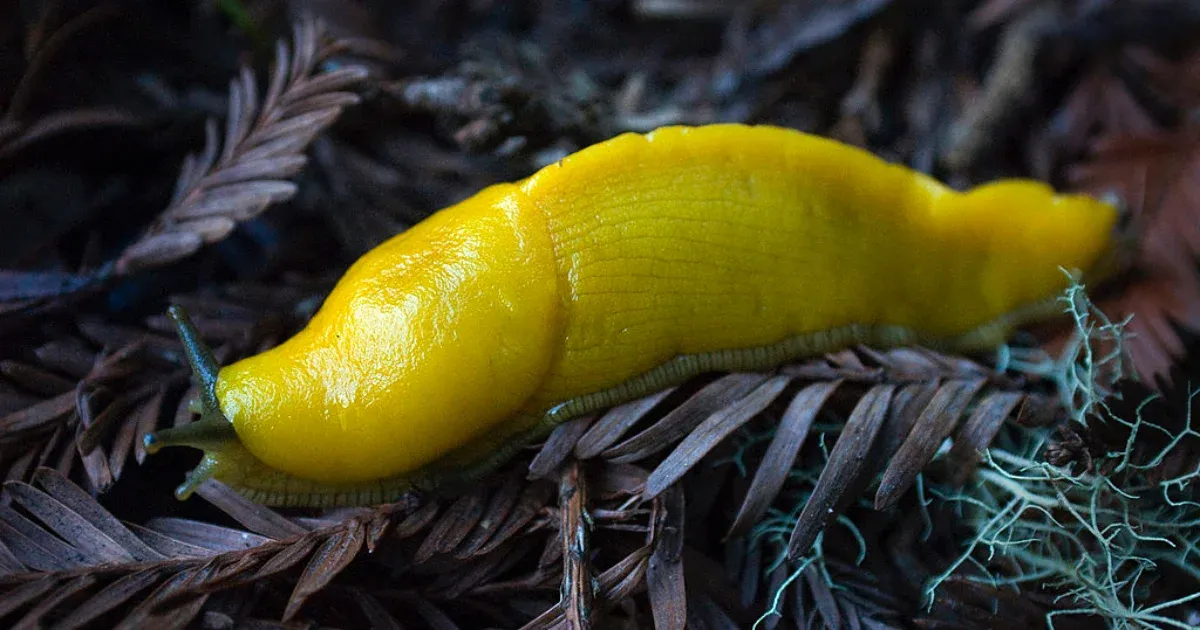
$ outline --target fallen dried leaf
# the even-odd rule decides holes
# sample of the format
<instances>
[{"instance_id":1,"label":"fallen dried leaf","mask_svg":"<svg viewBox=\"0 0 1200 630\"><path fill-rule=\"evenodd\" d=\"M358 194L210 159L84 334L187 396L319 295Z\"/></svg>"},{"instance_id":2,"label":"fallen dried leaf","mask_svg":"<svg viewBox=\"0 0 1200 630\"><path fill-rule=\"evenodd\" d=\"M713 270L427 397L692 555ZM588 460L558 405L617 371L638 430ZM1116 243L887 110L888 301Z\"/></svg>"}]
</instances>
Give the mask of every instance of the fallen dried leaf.
<instances>
[{"instance_id":1,"label":"fallen dried leaf","mask_svg":"<svg viewBox=\"0 0 1200 630\"><path fill-rule=\"evenodd\" d=\"M336 575L349 565L362 548L365 541L365 532L362 524L356 521L351 521L342 532L330 536L313 555L296 584L288 601L283 614L283 620L288 621L296 615L307 599L324 588Z\"/></svg>"},{"instance_id":2,"label":"fallen dried leaf","mask_svg":"<svg viewBox=\"0 0 1200 630\"><path fill-rule=\"evenodd\" d=\"M647 481L644 496L648 499L656 497L668 487L673 484L705 456L714 447L773 402L792 379L786 376L777 376L768 380L732 404L711 415L685 437L675 449L651 474Z\"/></svg>"},{"instance_id":3,"label":"fallen dried leaf","mask_svg":"<svg viewBox=\"0 0 1200 630\"><path fill-rule=\"evenodd\" d=\"M816 416L842 381L811 384L796 395L784 412L775 435L760 463L732 526L726 536L731 538L743 535L765 514L772 501L776 498L795 462L800 450Z\"/></svg>"},{"instance_id":4,"label":"fallen dried leaf","mask_svg":"<svg viewBox=\"0 0 1200 630\"><path fill-rule=\"evenodd\" d=\"M877 385L869 390L857 404L829 456L829 460L798 519L788 544L788 557L793 560L808 552L819 533L833 516L833 508L841 502L846 491L853 486L862 469L865 460L885 419L895 386L891 385Z\"/></svg>"}]
</instances>

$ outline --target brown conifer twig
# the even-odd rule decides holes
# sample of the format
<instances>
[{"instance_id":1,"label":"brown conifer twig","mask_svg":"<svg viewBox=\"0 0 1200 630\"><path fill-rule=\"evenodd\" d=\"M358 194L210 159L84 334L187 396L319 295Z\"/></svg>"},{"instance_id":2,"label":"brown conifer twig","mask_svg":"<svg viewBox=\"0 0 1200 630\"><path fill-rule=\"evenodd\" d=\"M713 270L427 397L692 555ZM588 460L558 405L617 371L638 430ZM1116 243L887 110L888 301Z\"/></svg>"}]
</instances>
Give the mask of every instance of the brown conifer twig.
<instances>
[{"instance_id":1,"label":"brown conifer twig","mask_svg":"<svg viewBox=\"0 0 1200 630\"><path fill-rule=\"evenodd\" d=\"M141 238L126 248L115 263L117 275L176 262L198 251L202 246L225 239L238 223L255 217L272 204L288 200L296 193L296 184L289 180L308 163L304 152L315 137L334 122L345 108L359 102L359 96L346 90L366 78L367 69L353 65L323 72L319 71L320 63L343 48L327 39L320 21L304 20L294 25L294 50L279 41L267 91L261 101L252 71L245 69L231 82L228 117L223 141L218 140L215 122L208 123L204 152L185 158L171 203Z\"/></svg>"}]
</instances>

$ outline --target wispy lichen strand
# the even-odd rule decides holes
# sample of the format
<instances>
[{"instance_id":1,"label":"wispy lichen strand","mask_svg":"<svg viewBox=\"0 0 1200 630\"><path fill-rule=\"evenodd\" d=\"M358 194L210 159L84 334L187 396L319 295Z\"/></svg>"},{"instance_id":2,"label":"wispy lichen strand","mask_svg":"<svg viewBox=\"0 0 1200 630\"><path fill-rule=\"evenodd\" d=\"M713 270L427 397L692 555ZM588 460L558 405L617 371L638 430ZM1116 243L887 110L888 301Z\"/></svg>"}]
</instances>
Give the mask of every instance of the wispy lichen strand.
<instances>
[{"instance_id":1,"label":"wispy lichen strand","mask_svg":"<svg viewBox=\"0 0 1200 630\"><path fill-rule=\"evenodd\" d=\"M1141 405L1132 419L1120 416L1109 403L1119 398L1114 385L1126 375L1125 351L1127 321L1112 322L1090 303L1078 283L1064 295L1065 310L1075 322L1075 338L1058 361L1014 361L1012 367L1055 378L1071 423L1084 430L1115 422L1129 432L1123 448L1093 456L1090 467L1070 461L1061 467L1045 461L1043 454L1049 440L1046 430L1015 429L1011 439L986 451L982 468L970 485L959 491L931 487L932 495L963 513L962 523L974 531L957 560L928 582L924 591L931 606L940 586L952 575L969 574L969 578L999 587L1052 589L1061 608L1046 613L1047 626L1054 627L1055 618L1070 615L1099 616L1112 628L1152 627L1191 628L1184 607L1200 598L1200 509L1192 483L1200 470L1157 481L1147 475L1188 438L1200 436L1193 428L1190 411L1182 430L1173 430L1145 419ZM1193 593L1164 601L1149 598L1151 585L1170 567L1196 580ZM1159 453L1140 463L1134 456L1139 438L1153 432L1164 434L1166 444ZM1189 404L1200 391L1190 393Z\"/></svg>"}]
</instances>

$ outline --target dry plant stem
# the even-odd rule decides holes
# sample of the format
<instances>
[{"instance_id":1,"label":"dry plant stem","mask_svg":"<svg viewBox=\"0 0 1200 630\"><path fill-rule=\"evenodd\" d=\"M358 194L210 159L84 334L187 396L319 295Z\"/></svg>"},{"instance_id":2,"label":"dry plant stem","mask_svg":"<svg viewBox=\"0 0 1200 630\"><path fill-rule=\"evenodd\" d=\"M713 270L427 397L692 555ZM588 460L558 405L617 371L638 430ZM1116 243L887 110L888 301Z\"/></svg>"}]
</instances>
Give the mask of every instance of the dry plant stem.
<instances>
[{"instance_id":1,"label":"dry plant stem","mask_svg":"<svg viewBox=\"0 0 1200 630\"><path fill-rule=\"evenodd\" d=\"M294 25L294 51L279 41L267 91L260 103L256 82L250 70L245 68L230 86L229 112L223 141L218 141L216 126L211 120L207 126L204 152L185 158L171 203L142 237L125 249L116 262L116 273L121 274L172 263L228 236L237 224L257 216L270 205L291 199L297 188L291 180L308 162L304 152L315 137L338 118L344 108L358 103L360 97L346 90L367 78L366 68L351 66L318 73L320 62L340 51L340 44L327 42L322 23L306 20Z\"/></svg>"},{"instance_id":2,"label":"dry plant stem","mask_svg":"<svg viewBox=\"0 0 1200 630\"><path fill-rule=\"evenodd\" d=\"M1061 19L1061 10L1056 0L1034 6L1008 26L999 44L996 59L987 77L982 93L969 105L951 129L942 160L952 169L961 171L970 168L985 150L1000 136L1014 112L1019 111L1031 94L1035 94L1036 62L1045 30Z\"/></svg>"},{"instance_id":3,"label":"dry plant stem","mask_svg":"<svg viewBox=\"0 0 1200 630\"><path fill-rule=\"evenodd\" d=\"M569 630L588 630L593 627L593 616L594 580L590 566L591 543L589 517L587 513L587 492L586 479L581 473L579 461L573 460L563 469L560 484L561 518L560 535L563 548L563 578L561 596Z\"/></svg>"},{"instance_id":4,"label":"dry plant stem","mask_svg":"<svg viewBox=\"0 0 1200 630\"><path fill-rule=\"evenodd\" d=\"M86 588L91 592L86 599L76 600L68 622L56 627L81 627L137 596L143 602L131 610L123 623L136 627L136 620L156 611L178 610L181 603L196 595L243 586L267 578L309 561L288 607L297 610L306 598L336 576L361 550L363 533L379 529L381 524L416 507L412 504L383 506L353 518L308 531L266 509L246 503L227 488L215 484L203 491L226 509L232 505L254 532L234 532L235 542L202 547L175 539L178 533L124 524L108 512L88 494L53 469L42 468L34 475L33 484L9 481L4 488L6 500L26 511L32 518L20 518L9 508L0 510L5 532L14 533L11 523L18 521L25 532L14 538L6 534L0 558L18 562L11 569L26 566L25 572L6 575L0 580L0 610L11 610L21 605L21 590L43 592L84 581L94 584L100 579L110 583L104 589ZM42 622L41 615L52 613L53 606L26 612L31 628ZM6 547L27 538L34 546L23 543L16 549L24 560L17 561ZM55 532L36 530L33 519L47 524ZM151 593L142 592L152 585L159 585Z\"/></svg>"},{"instance_id":5,"label":"dry plant stem","mask_svg":"<svg viewBox=\"0 0 1200 630\"><path fill-rule=\"evenodd\" d=\"M650 551L649 547L641 547L619 562L598 576L597 594L599 603L598 607L601 611L614 606L623 599L639 591L644 585ZM533 630L562 627L566 621L563 610L559 605L555 605L536 618L523 626L521 630Z\"/></svg>"}]
</instances>

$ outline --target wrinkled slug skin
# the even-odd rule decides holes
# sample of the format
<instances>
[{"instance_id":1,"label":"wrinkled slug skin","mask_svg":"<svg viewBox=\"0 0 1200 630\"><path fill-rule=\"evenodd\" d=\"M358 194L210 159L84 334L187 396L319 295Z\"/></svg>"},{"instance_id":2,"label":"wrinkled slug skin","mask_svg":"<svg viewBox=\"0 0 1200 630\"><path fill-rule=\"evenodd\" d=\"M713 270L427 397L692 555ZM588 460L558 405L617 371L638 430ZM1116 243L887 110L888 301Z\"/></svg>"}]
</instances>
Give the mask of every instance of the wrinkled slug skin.
<instances>
[{"instance_id":1,"label":"wrinkled slug skin","mask_svg":"<svg viewBox=\"0 0 1200 630\"><path fill-rule=\"evenodd\" d=\"M777 344L787 338L855 324L905 327L929 338L957 338L1021 308L1051 298L1068 284L1061 268L1087 270L1109 251L1116 211L1087 197L1059 195L1040 183L1009 180L957 194L930 178L833 141L778 128L716 125L697 128L664 128L645 136L628 134L583 150L519 183L494 186L428 219L368 253L349 270L306 329L278 347L222 369L217 396L246 448L267 465L301 478L334 483L368 481L409 473L474 440L505 431L505 420L539 414L559 403L618 385L679 355Z\"/></svg>"}]
</instances>

